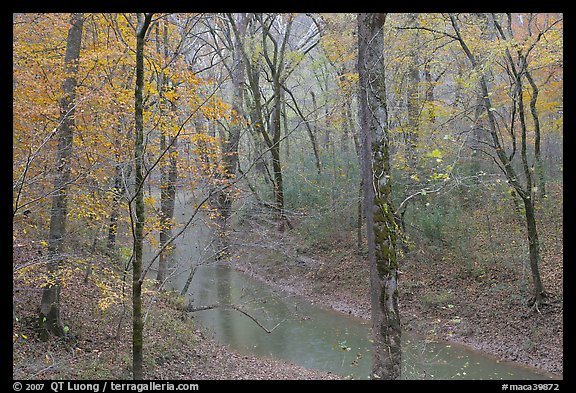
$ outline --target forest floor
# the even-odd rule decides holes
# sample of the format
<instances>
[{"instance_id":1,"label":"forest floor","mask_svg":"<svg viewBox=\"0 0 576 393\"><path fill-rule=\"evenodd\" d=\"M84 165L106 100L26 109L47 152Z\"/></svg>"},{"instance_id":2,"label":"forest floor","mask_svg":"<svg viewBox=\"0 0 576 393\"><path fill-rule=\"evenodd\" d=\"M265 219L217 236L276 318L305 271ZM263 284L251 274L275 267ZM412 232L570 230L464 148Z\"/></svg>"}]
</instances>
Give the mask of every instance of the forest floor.
<instances>
[{"instance_id":1,"label":"forest floor","mask_svg":"<svg viewBox=\"0 0 576 393\"><path fill-rule=\"evenodd\" d=\"M124 310L120 304L111 302L105 308L102 299L110 301L96 277L84 282L84 271L74 270L67 278L61 294L61 310L63 323L70 329L64 338L53 338L46 342L40 340L35 329L40 301L40 291L29 291L30 283L18 276L14 281L13 358L13 378L42 380L55 379L73 380L84 379L105 379L122 380L131 379L131 321L130 304ZM168 292L147 291L143 294L146 316L144 346L144 379L161 380L199 380L342 379L339 375L307 369L301 366L277 360L244 355L218 344L204 333L181 307L182 299ZM39 260L42 247L37 244L29 243L25 245L14 245L13 261L15 266Z\"/></svg>"},{"instance_id":2,"label":"forest floor","mask_svg":"<svg viewBox=\"0 0 576 393\"><path fill-rule=\"evenodd\" d=\"M511 258L519 244L525 244L522 222L505 216L493 218L491 233L477 233L471 247L477 251L465 261L459 261L445 244L440 247L420 239L413 239L415 246L401 257L401 274L399 282L400 313L403 329L427 336L431 340L457 342L492 355L500 361L513 361L548 372L557 378L563 376L563 260L562 209L555 208L540 217L539 223L542 254L541 275L548 295L547 304L541 306L538 312L531 311L526 302L530 296L531 278L529 268L518 261L523 257ZM280 233L273 227L255 217L245 218L236 232L234 266L239 269L276 287L336 310L364 318L370 319L369 282L369 269L366 255L358 255L355 231L335 230L329 240L314 241L312 233L304 237L295 230ZM497 247L488 247L496 238L499 242ZM554 198L561 198L561 189L557 189ZM292 225L298 229L299 221L293 218Z\"/></svg>"}]
</instances>

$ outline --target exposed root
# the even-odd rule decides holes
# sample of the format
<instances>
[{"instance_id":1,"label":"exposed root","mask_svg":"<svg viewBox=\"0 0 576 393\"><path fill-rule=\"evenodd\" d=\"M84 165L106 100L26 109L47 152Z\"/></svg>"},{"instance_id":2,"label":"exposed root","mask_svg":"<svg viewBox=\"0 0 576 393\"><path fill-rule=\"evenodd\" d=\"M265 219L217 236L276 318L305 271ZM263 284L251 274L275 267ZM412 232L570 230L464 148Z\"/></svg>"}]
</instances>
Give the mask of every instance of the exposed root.
<instances>
[{"instance_id":1,"label":"exposed root","mask_svg":"<svg viewBox=\"0 0 576 393\"><path fill-rule=\"evenodd\" d=\"M528 302L528 306L530 309L529 313L530 312L534 312L540 314L542 314L540 307L546 305L550 305L549 303L545 302L545 300L544 299L548 297L547 293L543 291L543 292L537 294L530 298Z\"/></svg>"}]
</instances>

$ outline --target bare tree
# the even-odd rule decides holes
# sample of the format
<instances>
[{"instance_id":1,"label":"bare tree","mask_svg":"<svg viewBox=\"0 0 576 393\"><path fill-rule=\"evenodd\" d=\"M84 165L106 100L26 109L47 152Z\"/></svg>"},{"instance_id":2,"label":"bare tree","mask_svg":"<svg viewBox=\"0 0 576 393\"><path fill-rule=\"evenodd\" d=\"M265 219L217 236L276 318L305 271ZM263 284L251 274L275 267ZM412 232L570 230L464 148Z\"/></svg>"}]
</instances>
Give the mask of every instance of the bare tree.
<instances>
[{"instance_id":1,"label":"bare tree","mask_svg":"<svg viewBox=\"0 0 576 393\"><path fill-rule=\"evenodd\" d=\"M513 45L517 48L516 53L516 60L515 62L509 49L506 50L507 56L516 86L519 95L522 87L522 75L526 78L529 83L531 90L529 107L532 116L534 131L534 149L535 169L537 178L539 185L539 198L546 198L546 186L544 169L541 156L541 135L540 120L537 107L537 103L539 94L539 90L530 70L528 64L528 56L538 42L547 30L543 30L536 38L533 44L525 51L517 45ZM501 39L509 42L515 38L512 26L512 17L511 13L507 13L507 32L505 32L498 20L497 16L492 13L492 19ZM523 107L519 114L524 118L524 111ZM522 119L522 126L525 127L525 121ZM531 28L528 33L532 35ZM519 103L522 97L518 97Z\"/></svg>"},{"instance_id":2,"label":"bare tree","mask_svg":"<svg viewBox=\"0 0 576 393\"><path fill-rule=\"evenodd\" d=\"M308 52L318 44L319 29L314 25L297 44L290 46L295 16L291 14L284 15L272 14L254 14L251 25L260 35L260 42L253 40L240 46L245 65L249 93L246 97L251 103L249 114L256 138L262 138L272 158L272 175L275 203L273 207L276 214L279 230L283 230L285 226L292 227L285 213L283 175L280 152L280 144L285 138L281 130L282 124L282 104L284 92L288 92L292 97L290 89L286 87L286 81ZM237 24L231 15L227 15L232 27L236 38L241 37ZM261 75L269 84L270 96L266 97L261 85ZM295 112L302 118L302 113L294 106ZM297 52L303 56L288 56Z\"/></svg>"},{"instance_id":3,"label":"bare tree","mask_svg":"<svg viewBox=\"0 0 576 393\"><path fill-rule=\"evenodd\" d=\"M497 120L494 113L495 109L492 105L486 76L482 69L483 65L478 61L478 57L473 54L461 32L460 24L456 15L450 13L449 17L455 34L454 38L458 41L462 49L471 63L472 68L480 74L480 84L482 99L482 108L485 112L487 117L487 128L491 142L490 146L493 153L488 153L504 174L508 182L523 202L529 248L530 265L534 287L533 288L533 295L528 304L536 310L543 301L546 295L540 274L540 246L535 214L535 200L536 194L534 184L534 165L530 163L528 154L527 129L524 112L523 93L523 75L527 72L526 54L518 47L518 57L521 64L515 64L508 49L506 51L516 90L513 100L514 109L512 112L513 116L506 128L510 134L512 142L512 150L507 149L501 137ZM524 178L524 183L521 179L513 165L513 161L517 156L516 141L515 118L517 108L520 124L520 157ZM504 32L499 28L501 37L505 38ZM528 49L528 53L534 47L535 43Z\"/></svg>"}]
</instances>

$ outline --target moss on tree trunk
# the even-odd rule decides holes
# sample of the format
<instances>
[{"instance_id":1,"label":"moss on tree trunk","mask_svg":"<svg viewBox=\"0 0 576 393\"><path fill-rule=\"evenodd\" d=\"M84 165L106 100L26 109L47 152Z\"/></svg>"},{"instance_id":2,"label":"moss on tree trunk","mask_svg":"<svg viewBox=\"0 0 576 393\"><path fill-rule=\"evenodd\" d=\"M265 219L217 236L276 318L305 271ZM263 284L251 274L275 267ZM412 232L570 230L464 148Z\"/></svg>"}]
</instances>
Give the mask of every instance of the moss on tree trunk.
<instances>
[{"instance_id":1,"label":"moss on tree trunk","mask_svg":"<svg viewBox=\"0 0 576 393\"><path fill-rule=\"evenodd\" d=\"M358 68L360 85L359 96L359 112L362 142L362 172L367 229L368 251L370 267L373 348L372 379L401 379L401 331L398 304L398 262L396 254L396 240L398 230L391 201L391 184L387 125L385 77L383 60L384 44L383 28L386 14L358 14Z\"/></svg>"}]
</instances>

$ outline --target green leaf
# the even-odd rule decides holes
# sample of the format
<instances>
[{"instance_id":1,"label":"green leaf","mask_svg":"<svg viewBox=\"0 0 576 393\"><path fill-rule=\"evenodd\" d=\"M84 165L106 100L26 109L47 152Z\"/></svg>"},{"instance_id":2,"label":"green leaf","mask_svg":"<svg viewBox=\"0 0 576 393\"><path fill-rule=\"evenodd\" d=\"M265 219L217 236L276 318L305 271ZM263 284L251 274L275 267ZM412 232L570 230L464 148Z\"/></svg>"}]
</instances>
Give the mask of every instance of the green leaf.
<instances>
[{"instance_id":1,"label":"green leaf","mask_svg":"<svg viewBox=\"0 0 576 393\"><path fill-rule=\"evenodd\" d=\"M443 156L443 153L439 150L438 149L434 149L430 154L429 152L429 157L436 158L440 158L440 160Z\"/></svg>"},{"instance_id":2,"label":"green leaf","mask_svg":"<svg viewBox=\"0 0 576 393\"><path fill-rule=\"evenodd\" d=\"M65 325L63 331L64 329L64 333L66 334L68 333L70 329L69 326Z\"/></svg>"}]
</instances>

